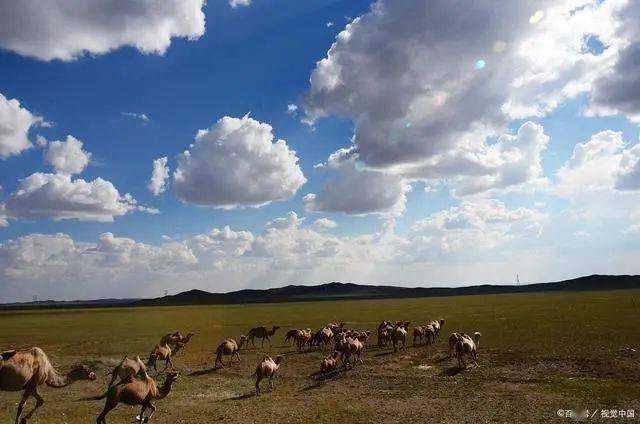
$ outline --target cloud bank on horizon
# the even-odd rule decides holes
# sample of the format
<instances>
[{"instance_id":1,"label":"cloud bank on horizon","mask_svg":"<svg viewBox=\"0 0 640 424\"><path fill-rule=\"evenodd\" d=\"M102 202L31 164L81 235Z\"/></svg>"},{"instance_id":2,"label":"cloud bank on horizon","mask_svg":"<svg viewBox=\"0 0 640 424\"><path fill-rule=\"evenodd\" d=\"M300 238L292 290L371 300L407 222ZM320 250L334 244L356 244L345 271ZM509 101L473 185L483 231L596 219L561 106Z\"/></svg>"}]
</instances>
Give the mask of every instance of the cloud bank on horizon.
<instances>
[{"instance_id":1,"label":"cloud bank on horizon","mask_svg":"<svg viewBox=\"0 0 640 424\"><path fill-rule=\"evenodd\" d=\"M25 300L37 292L40 297L79 298L111 296L114 291L125 297L156 295L169 286L174 292L195 287L218 291L332 280L411 285L512 281L517 272L536 282L592 273L640 273L640 2L633 0L452 1L376 0L343 28L325 25L330 17L318 17L316 32L335 30L332 43L319 44L306 87L281 84L284 100L246 90L239 105L212 116L206 109L224 89L225 81L207 82L192 111L201 125L182 129L170 112L150 102L154 113L120 111L118 115L140 122L121 122L120 138L135 139L152 158L141 167L134 151L111 159L78 118L62 118L50 96L26 91L27 102L16 86L0 86L0 164L18 163L0 175L0 299ZM202 0L110 3L89 0L80 8L58 4L41 7L30 1L0 4L0 59L43 72L64 62L64 69L85 66L88 77L133 60L119 51L132 47L156 66L170 66L171 72L159 71L166 88L199 75L192 67L179 65L186 40L207 46L206 15L232 13ZM255 64L227 77L282 82L281 72ZM258 1L230 0L224 6L238 16L266 6ZM123 110L145 110L144 98L132 104L125 90L118 97ZM167 89L166 103L191 103L190 95ZM152 172L136 181L117 175L137 166ZM320 141L335 148L318 163ZM289 66L302 59L292 53L283 59ZM100 70L85 65L100 60ZM255 106L259 115L245 113Z\"/></svg>"}]
</instances>

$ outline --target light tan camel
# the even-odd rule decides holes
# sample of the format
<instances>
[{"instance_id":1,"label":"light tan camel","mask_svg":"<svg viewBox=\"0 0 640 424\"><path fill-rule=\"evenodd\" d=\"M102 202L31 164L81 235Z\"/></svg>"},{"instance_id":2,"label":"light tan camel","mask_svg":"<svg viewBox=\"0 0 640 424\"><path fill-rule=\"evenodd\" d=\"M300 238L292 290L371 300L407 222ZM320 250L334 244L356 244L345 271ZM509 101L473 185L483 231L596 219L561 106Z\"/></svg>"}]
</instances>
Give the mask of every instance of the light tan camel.
<instances>
[{"instance_id":1,"label":"light tan camel","mask_svg":"<svg viewBox=\"0 0 640 424\"><path fill-rule=\"evenodd\" d=\"M362 363L362 357L364 346L360 340L347 337L343 334L341 339L336 343L336 350L341 353L341 360L345 369L346 369L349 364L353 369L353 364L350 357L355 356L356 362Z\"/></svg>"},{"instance_id":2,"label":"light tan camel","mask_svg":"<svg viewBox=\"0 0 640 424\"><path fill-rule=\"evenodd\" d=\"M256 327L249 330L248 334L248 338L254 347L255 346L254 339L257 338L262 339L262 343L261 347L263 347L265 339L269 341L269 345L271 346L271 342L270 337L274 335L276 331L281 327L273 325L272 330L267 330L267 328L263 326L259 326L261 327Z\"/></svg>"},{"instance_id":3,"label":"light tan camel","mask_svg":"<svg viewBox=\"0 0 640 424\"><path fill-rule=\"evenodd\" d=\"M190 340L195 334L190 332L184 337L179 336L181 337L176 338L175 345L175 346L172 351L172 356L176 356L178 352L179 352L184 349L187 344Z\"/></svg>"},{"instance_id":4,"label":"light tan camel","mask_svg":"<svg viewBox=\"0 0 640 424\"><path fill-rule=\"evenodd\" d=\"M258 365L254 374L256 378L255 389L256 387L256 396L259 396L260 392L259 384L261 380L267 377L269 378L269 387L271 391L273 388L273 378L278 370L283 361L283 356L277 356L275 361L269 356L265 356L261 362Z\"/></svg>"},{"instance_id":5,"label":"light tan camel","mask_svg":"<svg viewBox=\"0 0 640 424\"><path fill-rule=\"evenodd\" d=\"M338 360L340 356L340 352L334 351L332 354L324 358L320 366L320 373L323 378L325 378L336 371L338 366Z\"/></svg>"},{"instance_id":6,"label":"light tan camel","mask_svg":"<svg viewBox=\"0 0 640 424\"><path fill-rule=\"evenodd\" d=\"M184 336L179 332L181 331L175 331L177 332L169 333L165 334L160 340L159 345L164 345L166 344L171 345L175 345L177 341L183 339Z\"/></svg>"},{"instance_id":7,"label":"light tan camel","mask_svg":"<svg viewBox=\"0 0 640 424\"><path fill-rule=\"evenodd\" d=\"M157 373L157 361L161 360L165 361L165 367L162 372L166 370L169 365L173 371L174 366L172 360L172 350L167 343L163 345L156 345L154 349L151 353L148 360L147 365L149 367L153 367Z\"/></svg>"},{"instance_id":8,"label":"light tan camel","mask_svg":"<svg viewBox=\"0 0 640 424\"><path fill-rule=\"evenodd\" d=\"M394 327L390 321L383 320L378 327L378 348L386 347L390 341L390 337L392 330L393 332Z\"/></svg>"},{"instance_id":9,"label":"light tan camel","mask_svg":"<svg viewBox=\"0 0 640 424\"><path fill-rule=\"evenodd\" d=\"M103 395L94 399L96 400L106 398L104 409L97 418L97 424L107 424L106 415L120 403L131 405L141 405L141 411L136 420L140 423L147 422L152 416L156 409L152 402L155 399L161 399L166 397L170 392L173 382L177 379L179 374L176 372L167 373L165 381L162 387L158 388L156 382L145 372L140 380L131 375L125 380L113 386ZM151 412L148 417L143 417L147 408L151 408Z\"/></svg>"},{"instance_id":10,"label":"light tan camel","mask_svg":"<svg viewBox=\"0 0 640 424\"><path fill-rule=\"evenodd\" d=\"M311 343L313 339L313 336L310 329L305 329L307 330L298 330L298 333L296 335L296 339L295 337L297 347L299 352L302 352L305 345L309 347L309 351L311 347Z\"/></svg>"},{"instance_id":11,"label":"light tan camel","mask_svg":"<svg viewBox=\"0 0 640 424\"><path fill-rule=\"evenodd\" d=\"M458 335L458 338L455 344L455 351L458 361L458 365L460 369L466 369L467 366L464 360L464 355L470 355L475 366L478 366L477 361L477 353L479 346L479 342L481 337L481 333L475 331L473 339L468 335L463 333Z\"/></svg>"},{"instance_id":12,"label":"light tan camel","mask_svg":"<svg viewBox=\"0 0 640 424\"><path fill-rule=\"evenodd\" d=\"M214 365L215 368L219 362L222 369L224 366L222 359L222 355L230 355L229 365L231 365L235 355L240 363L239 350L238 345L234 339L230 338L224 340L218 347L216 350L216 359Z\"/></svg>"},{"instance_id":13,"label":"light tan camel","mask_svg":"<svg viewBox=\"0 0 640 424\"><path fill-rule=\"evenodd\" d=\"M132 358L125 356L120 363L113 369L112 374L112 378L108 386L109 389L119 377L120 381L124 380L131 375L136 375L142 372L146 372L146 367L142 360L141 360L139 356Z\"/></svg>"},{"instance_id":14,"label":"light tan camel","mask_svg":"<svg viewBox=\"0 0 640 424\"><path fill-rule=\"evenodd\" d=\"M97 375L84 365L76 366L65 376L59 375L42 349L35 347L25 350L14 350L1 353L0 370L0 391L24 391L19 403L15 423L20 424L25 424L45 402L38 392L38 387L44 384L53 388L62 388L80 380L95 380ZM32 410L21 418L26 401L32 396L36 399L36 404Z\"/></svg>"},{"instance_id":15,"label":"light tan camel","mask_svg":"<svg viewBox=\"0 0 640 424\"><path fill-rule=\"evenodd\" d=\"M402 350L406 350L407 335L409 334L407 332L410 322L397 322L395 327L391 333L391 339L395 353L398 351L398 344L402 342Z\"/></svg>"},{"instance_id":16,"label":"light tan camel","mask_svg":"<svg viewBox=\"0 0 640 424\"><path fill-rule=\"evenodd\" d=\"M435 331L434 327L430 324L429 324L424 327L425 334L426 344L430 344L435 343L436 332Z\"/></svg>"},{"instance_id":17,"label":"light tan camel","mask_svg":"<svg viewBox=\"0 0 640 424\"><path fill-rule=\"evenodd\" d=\"M238 345L238 349L240 349L244 346L246 345L248 348L248 337L245 335L241 335L239 336Z\"/></svg>"}]
</instances>

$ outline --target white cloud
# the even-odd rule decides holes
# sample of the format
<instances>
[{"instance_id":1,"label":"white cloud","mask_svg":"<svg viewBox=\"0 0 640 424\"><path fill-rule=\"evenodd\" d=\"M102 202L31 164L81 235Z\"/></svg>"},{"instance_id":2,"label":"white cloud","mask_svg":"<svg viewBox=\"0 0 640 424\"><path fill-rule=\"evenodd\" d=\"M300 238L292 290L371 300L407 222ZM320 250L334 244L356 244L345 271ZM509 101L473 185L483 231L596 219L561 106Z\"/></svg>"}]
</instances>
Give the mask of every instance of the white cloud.
<instances>
[{"instance_id":1,"label":"white cloud","mask_svg":"<svg viewBox=\"0 0 640 424\"><path fill-rule=\"evenodd\" d=\"M336 228L338 224L334 221L330 219L326 218L321 218L314 221L314 226L322 230L325 230L332 229Z\"/></svg>"},{"instance_id":2,"label":"white cloud","mask_svg":"<svg viewBox=\"0 0 640 424\"><path fill-rule=\"evenodd\" d=\"M587 142L576 144L571 157L557 172L557 183L555 187L555 193L564 197L573 199L599 192L628 191L640 190L640 145L635 145L626 149L621 132L606 130L593 135Z\"/></svg>"},{"instance_id":3,"label":"white cloud","mask_svg":"<svg viewBox=\"0 0 640 424\"><path fill-rule=\"evenodd\" d=\"M153 160L153 166L152 175L150 179L147 187L153 194L157 196L162 193L166 190L167 181L169 177L169 170L167 157L163 157Z\"/></svg>"},{"instance_id":4,"label":"white cloud","mask_svg":"<svg viewBox=\"0 0 640 424\"><path fill-rule=\"evenodd\" d=\"M341 149L330 156L326 165L336 176L329 180L318 194L310 193L304 197L305 208L309 211L340 212L356 215L376 214L394 216L402 214L405 210L406 200L406 195L411 189L410 185L400 176L365 168L348 149Z\"/></svg>"},{"instance_id":5,"label":"white cloud","mask_svg":"<svg viewBox=\"0 0 640 424\"><path fill-rule=\"evenodd\" d=\"M421 245L426 242L430 246L438 246L443 252L463 251L480 251L493 249L503 244L519 238L537 238L541 234L544 215L535 210L526 208L509 209L503 202L493 199L478 199L471 201L464 201L459 205L437 212L422 220L417 221L412 227L413 231L422 235L414 239ZM425 239L424 235L430 236Z\"/></svg>"},{"instance_id":6,"label":"white cloud","mask_svg":"<svg viewBox=\"0 0 640 424\"><path fill-rule=\"evenodd\" d=\"M246 7L251 5L251 0L229 0L229 5L233 8L242 7Z\"/></svg>"},{"instance_id":7,"label":"white cloud","mask_svg":"<svg viewBox=\"0 0 640 424\"><path fill-rule=\"evenodd\" d=\"M28 137L29 129L44 122L42 118L34 115L30 111L23 107L17 99L8 99L0 93L0 159L5 159L11 156L17 155L33 146Z\"/></svg>"},{"instance_id":8,"label":"white cloud","mask_svg":"<svg viewBox=\"0 0 640 424\"><path fill-rule=\"evenodd\" d=\"M247 116L240 118L223 117L209 129L199 131L194 144L186 151L178 157L178 167L174 174L174 187L177 196L184 202L197 205L224 208L230 208L248 206L259 206L275 201L288 199L293 196L306 180L298 164L298 159L294 151L289 148L284 140L273 142L274 138L271 125L257 121Z\"/></svg>"},{"instance_id":9,"label":"white cloud","mask_svg":"<svg viewBox=\"0 0 640 424\"><path fill-rule=\"evenodd\" d=\"M76 59L86 54L96 55L103 54L123 46L131 46L146 54L163 54L170 46L172 37L181 37L194 41L204 34L205 29L204 0L135 0L123 2L107 2L100 0L85 0L81 3L65 2L42 2L38 0L23 0L16 2L2 2L0 6L0 47L27 56L47 61L57 59L67 61Z\"/></svg>"},{"instance_id":10,"label":"white cloud","mask_svg":"<svg viewBox=\"0 0 640 424\"><path fill-rule=\"evenodd\" d=\"M72 219L87 221L112 222L114 218L135 210L142 210L152 213L156 212L138 205L136 201L129 194L121 195L115 187L108 181L98 178L92 181L86 181L80 178L72 180L71 175L42 173L35 173L19 181L18 189L8 197L5 204L7 215L15 219L27 219L50 218L55 220Z\"/></svg>"},{"instance_id":11,"label":"white cloud","mask_svg":"<svg viewBox=\"0 0 640 424\"><path fill-rule=\"evenodd\" d=\"M91 154L83 149L83 143L79 140L70 135L68 135L65 141L52 141L48 143L45 153L45 159L47 163L53 166L56 172L70 175L80 173L85 169L89 162Z\"/></svg>"},{"instance_id":12,"label":"white cloud","mask_svg":"<svg viewBox=\"0 0 640 424\"><path fill-rule=\"evenodd\" d=\"M640 121L640 5L637 1L631 0L621 4L627 4L616 13L619 23L616 28L617 43L623 45L617 52L617 60L614 68L609 72L603 73L594 82L589 113L596 115L622 115L639 124Z\"/></svg>"},{"instance_id":13,"label":"white cloud","mask_svg":"<svg viewBox=\"0 0 640 424\"><path fill-rule=\"evenodd\" d=\"M295 228L299 226L305 218L299 218L296 212L291 211L284 217L279 217L273 220L268 222L265 226L266 230L271 228L281 230Z\"/></svg>"},{"instance_id":14,"label":"white cloud","mask_svg":"<svg viewBox=\"0 0 640 424\"><path fill-rule=\"evenodd\" d=\"M5 283L0 289L4 295L30 300L31 294L39 294L41 298L70 299L104 297L124 297L139 295L150 285L157 290L156 284L161 284L176 278L177 272L183 272L196 263L197 259L189 248L183 243L172 242L159 245L153 245L137 242L133 239L117 237L110 233L103 233L95 243L74 241L68 234L29 234L0 244L0 277Z\"/></svg>"},{"instance_id":15,"label":"white cloud","mask_svg":"<svg viewBox=\"0 0 640 424\"><path fill-rule=\"evenodd\" d=\"M144 113L126 112L122 112L122 115L125 116L136 119L140 121L144 124L146 124L150 122L150 118Z\"/></svg>"},{"instance_id":16,"label":"white cloud","mask_svg":"<svg viewBox=\"0 0 640 424\"><path fill-rule=\"evenodd\" d=\"M287 107L287 113L293 116L294 115L296 115L298 108L299 107L295 104L288 104Z\"/></svg>"},{"instance_id":17,"label":"white cloud","mask_svg":"<svg viewBox=\"0 0 640 424\"><path fill-rule=\"evenodd\" d=\"M331 115L352 119L355 124L351 153L367 168L413 180L445 180L458 196L491 190L526 189L547 184L542 176L541 157L548 139L539 125L529 122L522 125L516 136L506 134L508 125L515 119L544 116L568 99L590 91L593 81L613 71L626 41L618 24L626 0L509 1L506 5L484 0L462 7L457 2L441 1L418 3L408 0L377 0L369 12L351 22L336 38L326 57L318 62L310 78L310 88L302 103L309 122ZM591 45L594 39L604 46L601 52Z\"/></svg>"}]
</instances>

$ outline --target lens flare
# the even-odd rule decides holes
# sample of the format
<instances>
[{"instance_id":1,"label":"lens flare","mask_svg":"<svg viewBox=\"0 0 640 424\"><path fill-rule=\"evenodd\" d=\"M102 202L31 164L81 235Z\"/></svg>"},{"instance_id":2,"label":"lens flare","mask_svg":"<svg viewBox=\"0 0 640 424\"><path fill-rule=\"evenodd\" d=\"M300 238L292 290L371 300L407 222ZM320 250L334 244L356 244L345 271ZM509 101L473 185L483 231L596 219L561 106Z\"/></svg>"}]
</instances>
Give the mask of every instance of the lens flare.
<instances>
[{"instance_id":1,"label":"lens flare","mask_svg":"<svg viewBox=\"0 0 640 424\"><path fill-rule=\"evenodd\" d=\"M532 24L536 24L540 22L544 17L544 11L540 10L537 10L529 19L529 23Z\"/></svg>"}]
</instances>

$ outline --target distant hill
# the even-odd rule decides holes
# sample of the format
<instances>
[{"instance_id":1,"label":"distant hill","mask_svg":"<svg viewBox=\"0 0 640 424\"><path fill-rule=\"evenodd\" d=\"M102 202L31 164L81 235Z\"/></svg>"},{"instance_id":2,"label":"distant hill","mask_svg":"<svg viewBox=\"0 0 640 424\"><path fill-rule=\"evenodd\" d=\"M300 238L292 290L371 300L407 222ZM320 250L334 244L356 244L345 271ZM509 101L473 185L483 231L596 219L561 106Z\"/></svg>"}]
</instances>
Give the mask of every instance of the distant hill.
<instances>
[{"instance_id":1,"label":"distant hill","mask_svg":"<svg viewBox=\"0 0 640 424\"><path fill-rule=\"evenodd\" d=\"M516 293L551 291L575 291L598 290L640 289L640 276L618 276L592 275L574 279L556 282L521 285L481 285L464 287L444 288L439 287L427 288L411 288L392 286L377 286L335 282L313 286L290 285L284 287L259 290L243 290L225 293L212 293L200 290L191 290L174 295L151 299L138 300L132 305L139 306L186 305L256 303L352 299L397 298L426 297L469 295Z\"/></svg>"},{"instance_id":2,"label":"distant hill","mask_svg":"<svg viewBox=\"0 0 640 424\"><path fill-rule=\"evenodd\" d=\"M404 298L473 295L540 292L549 291L579 291L604 290L640 289L640 276L622 275L618 276L592 275L574 279L555 282L520 285L481 285L462 287L452 287L412 288L392 286L377 286L335 282L313 286L291 285L279 288L263 289L248 289L225 293L213 293L195 289L168 296L150 299L104 299L85 301L70 301L60 302L52 301L21 303L0 305L0 310L12 309L118 307L195 305L238 304L243 303L267 303L324 300Z\"/></svg>"}]
</instances>

